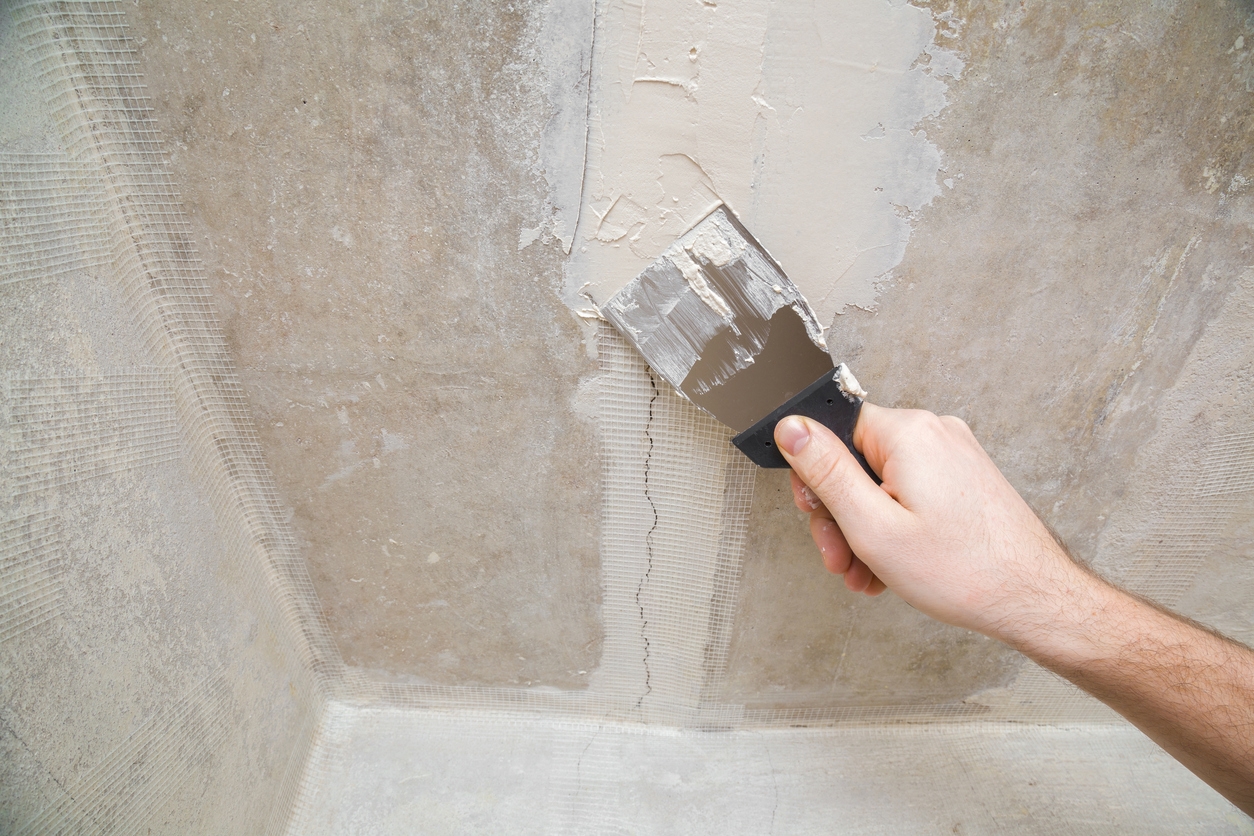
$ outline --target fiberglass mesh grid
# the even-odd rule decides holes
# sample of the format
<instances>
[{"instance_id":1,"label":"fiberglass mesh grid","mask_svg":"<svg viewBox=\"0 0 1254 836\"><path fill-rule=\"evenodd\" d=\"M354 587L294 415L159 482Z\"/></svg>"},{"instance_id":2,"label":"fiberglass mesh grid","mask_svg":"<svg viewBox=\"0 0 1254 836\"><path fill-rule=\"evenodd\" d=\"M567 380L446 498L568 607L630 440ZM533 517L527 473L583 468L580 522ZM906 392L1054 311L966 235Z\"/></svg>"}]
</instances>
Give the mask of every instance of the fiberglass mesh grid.
<instances>
[{"instance_id":1,"label":"fiberglass mesh grid","mask_svg":"<svg viewBox=\"0 0 1254 836\"><path fill-rule=\"evenodd\" d=\"M53 514L43 511L0 521L0 643L11 640L57 616L64 605L62 582L63 560L59 519Z\"/></svg>"},{"instance_id":2,"label":"fiberglass mesh grid","mask_svg":"<svg viewBox=\"0 0 1254 836\"><path fill-rule=\"evenodd\" d=\"M1168 504L1147 537L1135 547L1136 558L1128 570L1126 582L1130 588L1168 607L1175 605L1192 585L1196 573L1218 544L1220 535L1229 520L1249 505L1248 493L1254 489L1254 433L1241 432L1216 436L1206 446L1198 473L1191 488L1181 486L1178 493L1187 500Z\"/></svg>"},{"instance_id":3,"label":"fiberglass mesh grid","mask_svg":"<svg viewBox=\"0 0 1254 836\"><path fill-rule=\"evenodd\" d=\"M1243 432L1219 437L1208 446L1204 474L1195 491L1195 497L1200 500L1216 496L1230 496L1254 489L1254 432Z\"/></svg>"},{"instance_id":4,"label":"fiberglass mesh grid","mask_svg":"<svg viewBox=\"0 0 1254 836\"><path fill-rule=\"evenodd\" d=\"M0 289L6 305L26 305L25 289L75 273L117 289L133 313L152 368L14 370L4 385L13 496L56 523L58 494L67 481L183 456L222 520L220 531L241 590L277 639L276 654L293 674L292 692L304 701L303 743L279 780L270 831L283 827L325 690L342 684L339 661L262 460L248 410L211 305L210 295L146 100L121 6L111 2L27 2L8 8L26 59L35 71L61 150L0 155ZM232 707L220 676L188 691L182 700L132 734L56 798L24 828L26 832L132 831L229 740ZM46 619L59 600L47 577L56 561L31 558L42 542L24 523L14 541L6 523L4 547L5 621Z\"/></svg>"},{"instance_id":5,"label":"fiberglass mesh grid","mask_svg":"<svg viewBox=\"0 0 1254 836\"><path fill-rule=\"evenodd\" d=\"M182 452L168 377L161 369L141 369L100 375L65 375L50 379L11 375L7 382L7 405L15 490L20 493L39 490L121 469L174 460Z\"/></svg>"},{"instance_id":6,"label":"fiberglass mesh grid","mask_svg":"<svg viewBox=\"0 0 1254 836\"><path fill-rule=\"evenodd\" d=\"M70 195L48 189L43 214L92 217L104 234L112 276L146 328L143 335L151 353L169 371L181 424L194 428L198 444L191 457L197 468L212 471L218 500L244 514L245 524L225 531L242 564L261 572L252 582L277 594L258 596L272 608L275 621L297 627L292 646L321 672L339 668L338 656L321 624L314 594L287 527L257 441L243 392L231 363L212 305L202 266L197 257L142 86L133 47L126 32L124 11L114 2L19 3L11 12L42 82L49 111L61 134L74 171L87 172L90 182Z\"/></svg>"},{"instance_id":7,"label":"fiberglass mesh grid","mask_svg":"<svg viewBox=\"0 0 1254 836\"><path fill-rule=\"evenodd\" d=\"M604 321L596 333L601 375L598 406L603 464L602 560L605 639L602 667L591 687L620 699L635 699L644 719L657 722L727 722L716 708L714 717L695 720L704 697L717 691L726 668L730 625L754 477L753 468L730 443L730 431L683 399L666 383L655 377L628 343Z\"/></svg>"},{"instance_id":8,"label":"fiberglass mesh grid","mask_svg":"<svg viewBox=\"0 0 1254 836\"><path fill-rule=\"evenodd\" d=\"M60 154L48 152L23 154L0 153L0 242L0 286L25 281L51 279L75 270L95 272L107 265L108 255L98 221L103 198L99 193L99 182L89 177L69 159Z\"/></svg>"},{"instance_id":9,"label":"fiberglass mesh grid","mask_svg":"<svg viewBox=\"0 0 1254 836\"><path fill-rule=\"evenodd\" d=\"M225 671L220 668L187 692L182 698L145 722L81 777L74 786L24 827L21 833L42 836L88 832L99 833L133 833L154 814L171 792L190 777L196 764L226 741L233 707Z\"/></svg>"}]
</instances>

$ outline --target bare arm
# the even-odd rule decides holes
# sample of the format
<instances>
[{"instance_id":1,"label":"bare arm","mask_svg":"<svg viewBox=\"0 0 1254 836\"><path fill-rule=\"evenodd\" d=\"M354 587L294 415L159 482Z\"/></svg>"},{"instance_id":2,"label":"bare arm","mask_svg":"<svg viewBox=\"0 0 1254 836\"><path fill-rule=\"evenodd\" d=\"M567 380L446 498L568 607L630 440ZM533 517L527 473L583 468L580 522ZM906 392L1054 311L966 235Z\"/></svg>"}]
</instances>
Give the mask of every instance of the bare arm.
<instances>
[{"instance_id":1,"label":"bare arm","mask_svg":"<svg viewBox=\"0 0 1254 836\"><path fill-rule=\"evenodd\" d=\"M887 586L918 609L942 621L978 631L1009 644L1111 706L1247 814L1254 815L1254 651L1115 588L1075 563L993 464L962 421L918 411L883 409L866 403L853 440L884 481L876 487L840 442L820 424L800 418L787 418L777 427L776 441L792 465L796 503L811 514L811 531L829 570L843 574L849 589L876 595Z\"/></svg>"}]
</instances>

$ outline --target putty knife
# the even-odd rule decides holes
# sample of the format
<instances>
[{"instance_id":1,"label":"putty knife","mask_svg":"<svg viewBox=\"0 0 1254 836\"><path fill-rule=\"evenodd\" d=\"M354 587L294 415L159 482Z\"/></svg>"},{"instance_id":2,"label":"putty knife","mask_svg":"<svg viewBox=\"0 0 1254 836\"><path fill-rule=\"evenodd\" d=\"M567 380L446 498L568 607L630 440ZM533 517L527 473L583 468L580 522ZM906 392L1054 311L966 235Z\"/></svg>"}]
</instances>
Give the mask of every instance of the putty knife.
<instances>
[{"instance_id":1,"label":"putty knife","mask_svg":"<svg viewBox=\"0 0 1254 836\"><path fill-rule=\"evenodd\" d=\"M812 309L782 269L725 205L719 207L676 241L646 269L601 307L601 313L637 348L650 366L682 395L737 432L732 442L755 464L772 469L789 466L774 444L774 426L784 417L793 413L818 420L840 437L871 476L875 475L853 446L852 436L865 393L843 363L835 367L823 345L821 330Z\"/></svg>"}]
</instances>

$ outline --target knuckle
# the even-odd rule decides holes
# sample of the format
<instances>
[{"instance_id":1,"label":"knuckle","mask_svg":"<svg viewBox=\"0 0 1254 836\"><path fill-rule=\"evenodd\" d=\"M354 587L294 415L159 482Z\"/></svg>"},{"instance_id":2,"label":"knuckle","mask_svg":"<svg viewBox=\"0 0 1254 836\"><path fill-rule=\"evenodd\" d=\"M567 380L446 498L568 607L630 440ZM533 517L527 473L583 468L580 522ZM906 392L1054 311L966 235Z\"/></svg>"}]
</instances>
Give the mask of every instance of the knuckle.
<instances>
[{"instance_id":1,"label":"knuckle","mask_svg":"<svg viewBox=\"0 0 1254 836\"><path fill-rule=\"evenodd\" d=\"M956 435L965 441L974 441L975 437L973 432L966 421L956 416L948 415L942 418L950 433Z\"/></svg>"},{"instance_id":2,"label":"knuckle","mask_svg":"<svg viewBox=\"0 0 1254 836\"><path fill-rule=\"evenodd\" d=\"M923 431L933 431L940 426L940 418L935 414L926 410L910 410L908 417L912 429L916 432Z\"/></svg>"},{"instance_id":3,"label":"knuckle","mask_svg":"<svg viewBox=\"0 0 1254 836\"><path fill-rule=\"evenodd\" d=\"M910 440L917 441L932 439L946 434L946 424L944 419L929 411L921 410L912 410L908 418L907 435Z\"/></svg>"}]
</instances>

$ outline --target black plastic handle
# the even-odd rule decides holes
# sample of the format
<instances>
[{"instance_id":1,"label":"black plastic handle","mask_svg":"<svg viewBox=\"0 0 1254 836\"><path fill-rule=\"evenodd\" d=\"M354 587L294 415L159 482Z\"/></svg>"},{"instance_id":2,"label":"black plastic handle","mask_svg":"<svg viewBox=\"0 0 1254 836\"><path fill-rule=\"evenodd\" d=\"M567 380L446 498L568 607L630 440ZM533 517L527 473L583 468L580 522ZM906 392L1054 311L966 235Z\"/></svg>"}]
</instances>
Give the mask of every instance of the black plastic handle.
<instances>
[{"instance_id":1,"label":"black plastic handle","mask_svg":"<svg viewBox=\"0 0 1254 836\"><path fill-rule=\"evenodd\" d=\"M758 466L765 468L785 468L789 466L774 443L774 429L779 421L789 415L800 415L816 420L833 431L846 445L864 469L878 484L880 480L863 457L854 447L852 438L862 404L862 398L849 399L841 390L837 370L826 373L813 383L748 429L733 438L733 444Z\"/></svg>"}]
</instances>

